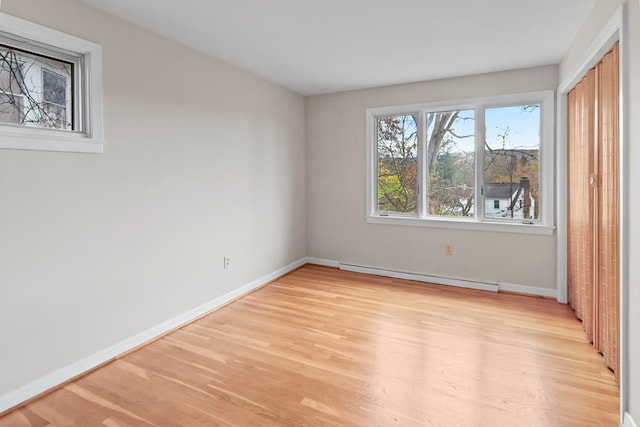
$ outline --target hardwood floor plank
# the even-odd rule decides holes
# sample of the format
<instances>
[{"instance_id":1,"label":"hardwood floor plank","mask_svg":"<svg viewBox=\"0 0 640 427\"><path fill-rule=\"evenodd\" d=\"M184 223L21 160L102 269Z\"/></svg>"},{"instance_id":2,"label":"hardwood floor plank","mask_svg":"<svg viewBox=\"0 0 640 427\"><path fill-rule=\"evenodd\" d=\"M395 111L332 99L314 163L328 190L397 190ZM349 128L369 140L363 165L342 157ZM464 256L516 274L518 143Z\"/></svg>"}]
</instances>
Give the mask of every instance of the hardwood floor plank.
<instances>
[{"instance_id":1,"label":"hardwood floor plank","mask_svg":"<svg viewBox=\"0 0 640 427\"><path fill-rule=\"evenodd\" d=\"M437 426L466 425L521 426L618 426L619 393L613 375L590 345L580 325L569 308L547 299L469 290L366 275L324 267L307 265L240 299L48 395L0 418L0 426L99 425L108 427L127 426Z\"/></svg>"}]
</instances>

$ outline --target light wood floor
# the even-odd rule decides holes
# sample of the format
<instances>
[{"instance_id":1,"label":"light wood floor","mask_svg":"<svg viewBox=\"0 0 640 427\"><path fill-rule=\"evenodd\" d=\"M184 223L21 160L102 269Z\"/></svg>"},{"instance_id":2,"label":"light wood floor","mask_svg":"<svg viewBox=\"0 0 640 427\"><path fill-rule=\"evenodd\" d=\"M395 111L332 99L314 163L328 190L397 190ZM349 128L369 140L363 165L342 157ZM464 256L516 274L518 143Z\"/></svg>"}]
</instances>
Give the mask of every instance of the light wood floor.
<instances>
[{"instance_id":1,"label":"light wood floor","mask_svg":"<svg viewBox=\"0 0 640 427\"><path fill-rule=\"evenodd\" d=\"M364 275L308 265L241 299L0 419L0 426L36 426L57 425L106 426L434 426L618 426L618 392L613 376L586 340L581 326L567 307L550 300L461 289Z\"/></svg>"}]
</instances>

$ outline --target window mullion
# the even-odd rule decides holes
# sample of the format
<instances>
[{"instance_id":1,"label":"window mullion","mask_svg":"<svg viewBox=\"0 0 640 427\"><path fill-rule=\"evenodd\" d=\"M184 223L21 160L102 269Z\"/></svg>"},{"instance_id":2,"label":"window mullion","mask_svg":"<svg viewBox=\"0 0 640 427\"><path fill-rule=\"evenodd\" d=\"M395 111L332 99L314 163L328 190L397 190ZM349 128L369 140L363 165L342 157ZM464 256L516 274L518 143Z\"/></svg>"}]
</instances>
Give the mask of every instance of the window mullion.
<instances>
[{"instance_id":1,"label":"window mullion","mask_svg":"<svg viewBox=\"0 0 640 427\"><path fill-rule=\"evenodd\" d=\"M72 69L72 81L70 97L72 100L71 110L72 124L74 128L81 132L87 132L88 125L87 120L89 107L82 99L86 98L85 75L87 72L84 62L84 58L78 58Z\"/></svg>"},{"instance_id":2,"label":"window mullion","mask_svg":"<svg viewBox=\"0 0 640 427\"><path fill-rule=\"evenodd\" d=\"M476 118L475 123L475 199L475 217L476 221L481 221L484 217L484 197L483 193L484 179L484 170L485 154L484 150L485 132L485 110L483 106L477 106L475 109L475 114Z\"/></svg>"},{"instance_id":3,"label":"window mullion","mask_svg":"<svg viewBox=\"0 0 640 427\"><path fill-rule=\"evenodd\" d=\"M418 201L418 211L417 213L419 218L425 218L428 213L428 202L427 197L428 191L428 187L427 160L426 156L428 151L426 145L427 142L426 137L426 116L424 111L419 111L417 115L418 145L418 184L419 188Z\"/></svg>"}]
</instances>

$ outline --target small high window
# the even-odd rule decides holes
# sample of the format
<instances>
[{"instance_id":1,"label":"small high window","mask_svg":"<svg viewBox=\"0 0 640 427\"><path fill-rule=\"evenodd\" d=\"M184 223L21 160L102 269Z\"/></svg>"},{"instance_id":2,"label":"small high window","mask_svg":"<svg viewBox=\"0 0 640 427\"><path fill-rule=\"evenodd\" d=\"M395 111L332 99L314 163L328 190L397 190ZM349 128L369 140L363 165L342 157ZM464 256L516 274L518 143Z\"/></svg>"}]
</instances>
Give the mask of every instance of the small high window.
<instances>
[{"instance_id":1,"label":"small high window","mask_svg":"<svg viewBox=\"0 0 640 427\"><path fill-rule=\"evenodd\" d=\"M101 76L101 50L99 45L7 15L0 14L0 148L49 150L53 151L102 152L102 99Z\"/></svg>"}]
</instances>

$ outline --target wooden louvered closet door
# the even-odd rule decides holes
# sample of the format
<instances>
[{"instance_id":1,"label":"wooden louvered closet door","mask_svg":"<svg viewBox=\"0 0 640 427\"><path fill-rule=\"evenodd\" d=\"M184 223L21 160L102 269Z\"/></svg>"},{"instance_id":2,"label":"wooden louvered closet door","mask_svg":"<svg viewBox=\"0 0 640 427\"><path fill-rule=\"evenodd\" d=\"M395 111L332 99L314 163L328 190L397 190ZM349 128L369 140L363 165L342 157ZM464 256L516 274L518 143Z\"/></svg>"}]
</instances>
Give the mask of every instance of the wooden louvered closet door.
<instances>
[{"instance_id":1,"label":"wooden louvered closet door","mask_svg":"<svg viewBox=\"0 0 640 427\"><path fill-rule=\"evenodd\" d=\"M568 273L569 301L577 316L582 320L587 336L604 356L606 364L617 374L619 359L619 197L619 60L617 43L568 95Z\"/></svg>"},{"instance_id":2,"label":"wooden louvered closet door","mask_svg":"<svg viewBox=\"0 0 640 427\"><path fill-rule=\"evenodd\" d=\"M569 94L568 164L568 268L569 302L574 309L577 317L582 320L588 339L593 340L594 333L593 322L594 272L593 257L594 225L593 216L594 204L593 189L590 183L592 173L594 169L594 160L595 102L595 79L596 73L593 68Z\"/></svg>"},{"instance_id":3,"label":"wooden louvered closet door","mask_svg":"<svg viewBox=\"0 0 640 427\"><path fill-rule=\"evenodd\" d=\"M620 215L619 202L619 63L618 44L604 57L598 68L599 80L598 107L598 163L597 168L599 179L598 185L597 226L598 269L597 274L599 299L597 308L599 332L597 348L603 353L608 366L617 372L618 363L619 319L619 222Z\"/></svg>"}]
</instances>

